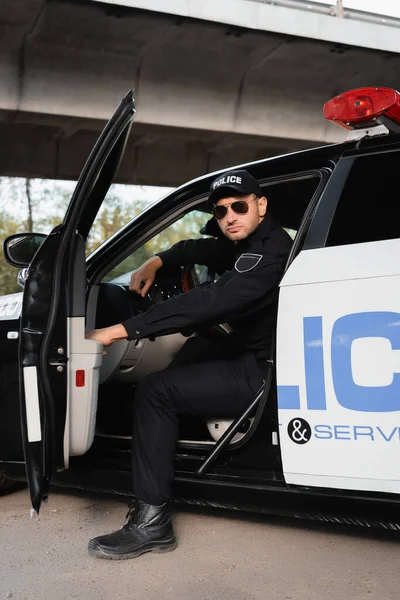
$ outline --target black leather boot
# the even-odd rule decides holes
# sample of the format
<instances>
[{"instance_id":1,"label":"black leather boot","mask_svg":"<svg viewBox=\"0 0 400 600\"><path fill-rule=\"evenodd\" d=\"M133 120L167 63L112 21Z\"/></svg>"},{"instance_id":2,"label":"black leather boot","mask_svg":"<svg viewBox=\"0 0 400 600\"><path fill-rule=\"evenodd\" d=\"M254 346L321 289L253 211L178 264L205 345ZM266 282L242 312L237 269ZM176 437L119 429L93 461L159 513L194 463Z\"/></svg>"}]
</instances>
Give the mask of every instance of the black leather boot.
<instances>
[{"instance_id":1,"label":"black leather boot","mask_svg":"<svg viewBox=\"0 0 400 600\"><path fill-rule=\"evenodd\" d=\"M119 559L135 558L143 553L151 551L158 553L173 551L177 546L170 515L165 506L154 506L138 501L136 506L130 509L127 515L127 520L121 529L110 534L97 537L90 540L88 545L89 553L100 558Z\"/></svg>"}]
</instances>

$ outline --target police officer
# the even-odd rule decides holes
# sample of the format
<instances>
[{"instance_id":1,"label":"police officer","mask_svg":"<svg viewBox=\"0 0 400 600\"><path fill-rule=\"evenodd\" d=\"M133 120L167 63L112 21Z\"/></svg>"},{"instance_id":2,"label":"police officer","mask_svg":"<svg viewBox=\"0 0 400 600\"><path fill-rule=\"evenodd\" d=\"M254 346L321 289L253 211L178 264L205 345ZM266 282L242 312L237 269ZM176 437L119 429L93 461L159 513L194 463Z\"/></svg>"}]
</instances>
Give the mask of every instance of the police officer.
<instances>
[{"instance_id":1,"label":"police officer","mask_svg":"<svg viewBox=\"0 0 400 600\"><path fill-rule=\"evenodd\" d=\"M149 375L135 389L132 447L133 485L136 506L128 512L126 524L119 531L92 539L89 543L89 552L99 557L115 559L133 558L147 551L171 551L177 545L167 505L173 479L173 462L178 432L178 418L181 414L212 417L235 417L244 411L262 385L267 360L270 355L271 337L276 317L278 286L292 243L290 237L267 211L267 201L257 181L245 170L234 170L221 175L212 184L208 202L221 232L218 237L180 242L149 260L132 275L130 289L144 296L154 281L157 270L162 266L205 265L220 276L215 283L200 287L152 306L146 312L117 325L93 331L87 335L107 346L120 339L137 339L165 335L187 329L197 331L226 322L234 329L232 334L218 341L200 335L189 338L168 369Z\"/></svg>"}]
</instances>

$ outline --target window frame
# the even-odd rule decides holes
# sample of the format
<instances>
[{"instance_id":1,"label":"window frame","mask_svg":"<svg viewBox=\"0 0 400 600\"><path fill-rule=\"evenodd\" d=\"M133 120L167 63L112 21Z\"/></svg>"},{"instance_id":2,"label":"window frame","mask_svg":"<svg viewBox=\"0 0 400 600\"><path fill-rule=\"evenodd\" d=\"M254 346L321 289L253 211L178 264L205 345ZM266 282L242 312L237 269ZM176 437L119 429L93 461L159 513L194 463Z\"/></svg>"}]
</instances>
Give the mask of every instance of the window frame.
<instances>
[{"instance_id":1,"label":"window frame","mask_svg":"<svg viewBox=\"0 0 400 600\"><path fill-rule=\"evenodd\" d=\"M320 197L311 220L309 228L305 238L302 250L307 250L321 248L325 247L328 236L336 209L347 179L355 161L355 157L341 157L331 175Z\"/></svg>"},{"instance_id":2,"label":"window frame","mask_svg":"<svg viewBox=\"0 0 400 600\"><path fill-rule=\"evenodd\" d=\"M103 276L100 283L113 283L113 279L120 278L128 273L132 273L134 269L121 274L114 277L110 280L105 281L109 274L126 260L131 257L148 243L159 235L161 235L176 223L184 219L192 213L194 212L203 213L206 218L205 222L202 226L202 228L212 216L212 215L200 210L196 209L196 206L192 206L190 210L186 210L178 216L179 218L172 220L158 232L146 238L142 244L138 245L124 258L118 262L105 274ZM206 239L211 236L200 234L200 229L198 233L200 237L182 238L180 239ZM122 283L118 282L122 285L127 285L127 283ZM139 268L139 264L136 268ZM162 249L166 250L167 248Z\"/></svg>"},{"instance_id":3,"label":"window frame","mask_svg":"<svg viewBox=\"0 0 400 600\"><path fill-rule=\"evenodd\" d=\"M186 194L186 190L175 190L146 208L120 230L116 232L101 246L87 257L87 275L88 285L98 285L105 275L147 241L181 218L183 214L206 202L209 193L194 194L196 190L192 189L192 194L177 206L176 199L179 203L179 195L182 199ZM310 216L315 211L315 204L321 194L321 187L325 186L327 180L334 174L326 172L335 165L332 161L324 161L319 168L314 167L295 172L291 170L282 175L277 175L270 177L258 177L259 185L266 190L270 186L291 181L295 182L307 178L315 177L320 179L316 186L316 190L310 197L303 213L296 239L304 238L304 221L307 214L307 229ZM149 221L148 215L153 211L156 216L155 220ZM129 233L132 232L133 241L126 243ZM166 202L174 199L173 205L170 210ZM138 235L136 229L144 222L143 228ZM165 213L160 215L160 211L163 206L167 207ZM173 198L178 194L178 198Z\"/></svg>"},{"instance_id":4,"label":"window frame","mask_svg":"<svg viewBox=\"0 0 400 600\"><path fill-rule=\"evenodd\" d=\"M304 250L321 248L337 248L344 244L327 245L328 238L332 228L334 218L346 184L351 174L353 168L356 162L368 157L380 155L398 153L400 159L400 147L392 148L376 149L367 152L345 153L341 156L321 197L314 214L303 247ZM355 241L354 244L365 243L370 243L367 240L363 242Z\"/></svg>"}]
</instances>

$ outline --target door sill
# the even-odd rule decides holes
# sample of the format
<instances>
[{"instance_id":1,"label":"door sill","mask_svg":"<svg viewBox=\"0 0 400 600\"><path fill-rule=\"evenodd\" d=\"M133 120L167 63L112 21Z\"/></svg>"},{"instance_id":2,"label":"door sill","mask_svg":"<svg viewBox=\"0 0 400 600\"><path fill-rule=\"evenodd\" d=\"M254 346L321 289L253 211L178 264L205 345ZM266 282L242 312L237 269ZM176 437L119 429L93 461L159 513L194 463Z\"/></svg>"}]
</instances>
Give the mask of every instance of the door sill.
<instances>
[{"instance_id":1,"label":"door sill","mask_svg":"<svg viewBox=\"0 0 400 600\"><path fill-rule=\"evenodd\" d=\"M212 440L178 440L177 443L179 447L187 448L191 448L195 449L200 447L204 448L205 447L211 447L215 446L216 442ZM132 436L126 436L114 434L106 434L96 430L95 437L107 439L132 440Z\"/></svg>"}]
</instances>

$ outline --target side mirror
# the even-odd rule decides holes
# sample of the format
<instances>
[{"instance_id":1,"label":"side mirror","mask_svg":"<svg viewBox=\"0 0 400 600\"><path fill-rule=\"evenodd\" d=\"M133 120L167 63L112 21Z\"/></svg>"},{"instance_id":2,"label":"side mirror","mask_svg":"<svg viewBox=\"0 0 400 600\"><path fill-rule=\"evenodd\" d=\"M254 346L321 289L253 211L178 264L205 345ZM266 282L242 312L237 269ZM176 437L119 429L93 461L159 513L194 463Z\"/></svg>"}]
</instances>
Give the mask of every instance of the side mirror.
<instances>
[{"instance_id":1,"label":"side mirror","mask_svg":"<svg viewBox=\"0 0 400 600\"><path fill-rule=\"evenodd\" d=\"M29 233L23 234L15 234L7 237L3 243L3 251L5 260L12 266L21 268L29 266L34 256L39 248L47 237L45 234Z\"/></svg>"}]
</instances>

